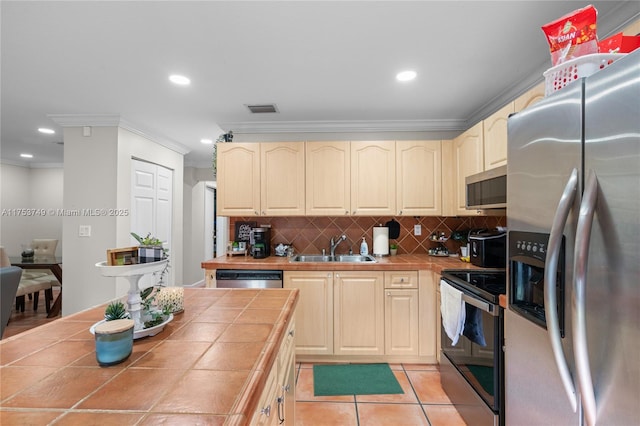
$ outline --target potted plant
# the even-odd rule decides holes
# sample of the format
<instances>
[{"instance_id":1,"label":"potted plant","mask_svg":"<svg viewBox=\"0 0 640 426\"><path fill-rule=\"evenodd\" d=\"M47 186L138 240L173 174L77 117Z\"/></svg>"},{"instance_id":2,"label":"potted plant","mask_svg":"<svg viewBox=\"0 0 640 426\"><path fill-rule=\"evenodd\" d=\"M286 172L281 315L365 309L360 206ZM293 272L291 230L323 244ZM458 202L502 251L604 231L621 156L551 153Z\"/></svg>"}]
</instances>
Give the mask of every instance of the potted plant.
<instances>
[{"instance_id":1,"label":"potted plant","mask_svg":"<svg viewBox=\"0 0 640 426\"><path fill-rule=\"evenodd\" d=\"M120 301L113 301L106 307L104 316L106 321L111 321L119 319L124 319L129 317L129 316L124 304Z\"/></svg>"},{"instance_id":2,"label":"potted plant","mask_svg":"<svg viewBox=\"0 0 640 426\"><path fill-rule=\"evenodd\" d=\"M390 255L394 256L395 255L397 254L398 246L398 244L396 243L391 243L389 247L390 247Z\"/></svg>"},{"instance_id":3,"label":"potted plant","mask_svg":"<svg viewBox=\"0 0 640 426\"><path fill-rule=\"evenodd\" d=\"M148 263L166 259L168 258L168 249L164 248L161 240L155 237L152 237L149 232L145 238L141 237L133 231L131 234L139 243L138 254L138 263ZM159 284L163 285L164 278L169 268L169 261L166 266L160 273Z\"/></svg>"},{"instance_id":4,"label":"potted plant","mask_svg":"<svg viewBox=\"0 0 640 426\"><path fill-rule=\"evenodd\" d=\"M468 231L464 230L460 231L454 231L451 236L451 239L459 243L460 243L460 249L461 257L465 258L468 254L468 238L467 240Z\"/></svg>"}]
</instances>

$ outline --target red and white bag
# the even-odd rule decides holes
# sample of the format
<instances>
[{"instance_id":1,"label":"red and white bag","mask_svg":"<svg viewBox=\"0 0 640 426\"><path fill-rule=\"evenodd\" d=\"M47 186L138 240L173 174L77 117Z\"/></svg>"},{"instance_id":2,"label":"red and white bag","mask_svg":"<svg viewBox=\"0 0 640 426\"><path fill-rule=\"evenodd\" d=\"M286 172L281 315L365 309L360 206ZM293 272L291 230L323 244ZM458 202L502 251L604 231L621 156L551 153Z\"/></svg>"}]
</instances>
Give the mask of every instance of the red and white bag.
<instances>
[{"instance_id":1,"label":"red and white bag","mask_svg":"<svg viewBox=\"0 0 640 426\"><path fill-rule=\"evenodd\" d=\"M597 10L591 5L584 8L576 10L554 21L541 27L546 36L550 47L551 57L553 67L568 60L582 56L599 52L596 30L597 24Z\"/></svg>"}]
</instances>

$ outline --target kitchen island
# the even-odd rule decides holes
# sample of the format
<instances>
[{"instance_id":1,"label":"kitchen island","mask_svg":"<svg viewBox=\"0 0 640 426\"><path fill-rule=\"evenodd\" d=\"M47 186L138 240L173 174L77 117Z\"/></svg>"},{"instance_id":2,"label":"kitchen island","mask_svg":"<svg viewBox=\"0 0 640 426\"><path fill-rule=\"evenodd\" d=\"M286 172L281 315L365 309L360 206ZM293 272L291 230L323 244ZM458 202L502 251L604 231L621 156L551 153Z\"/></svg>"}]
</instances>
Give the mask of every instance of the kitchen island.
<instances>
[{"instance_id":1,"label":"kitchen island","mask_svg":"<svg viewBox=\"0 0 640 426\"><path fill-rule=\"evenodd\" d=\"M123 363L109 367L99 367L96 360L94 337L88 329L103 317L106 304L68 316L1 341L0 348L0 425L46 424L130 424L145 425L168 424L216 424L240 425L257 422L262 406L276 390L276 381L284 380L293 383L293 321L299 291L280 289L256 290L234 290L185 288L184 310L157 335L135 340L131 356ZM293 413L295 396L292 385L290 394L285 397L284 413ZM270 413L279 413L274 402ZM291 417L284 423L294 424Z\"/></svg>"}]
</instances>

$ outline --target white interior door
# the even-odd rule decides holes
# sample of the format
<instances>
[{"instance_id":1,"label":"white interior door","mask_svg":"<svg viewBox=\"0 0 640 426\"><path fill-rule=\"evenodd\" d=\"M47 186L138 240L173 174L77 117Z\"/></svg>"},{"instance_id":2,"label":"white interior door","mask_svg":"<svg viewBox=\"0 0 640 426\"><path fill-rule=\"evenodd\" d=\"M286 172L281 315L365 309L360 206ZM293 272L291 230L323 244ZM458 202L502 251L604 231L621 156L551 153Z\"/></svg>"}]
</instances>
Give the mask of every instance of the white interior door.
<instances>
[{"instance_id":1,"label":"white interior door","mask_svg":"<svg viewBox=\"0 0 640 426\"><path fill-rule=\"evenodd\" d=\"M163 247L168 250L171 257L171 235L172 201L173 171L155 164L133 159L132 163L131 214L131 231L143 237L149 234L163 241ZM143 288L156 284L159 279L159 275L153 281L148 275L141 279L139 286ZM132 245L137 245L137 241L132 237ZM165 278L165 283L171 282L170 278Z\"/></svg>"}]
</instances>

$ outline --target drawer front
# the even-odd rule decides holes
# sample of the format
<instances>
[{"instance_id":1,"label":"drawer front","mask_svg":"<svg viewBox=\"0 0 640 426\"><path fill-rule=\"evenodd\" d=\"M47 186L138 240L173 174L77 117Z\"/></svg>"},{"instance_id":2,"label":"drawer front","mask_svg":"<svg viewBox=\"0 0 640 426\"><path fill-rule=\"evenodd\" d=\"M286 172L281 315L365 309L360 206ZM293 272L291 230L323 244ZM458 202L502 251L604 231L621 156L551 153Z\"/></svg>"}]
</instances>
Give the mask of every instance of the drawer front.
<instances>
[{"instance_id":1,"label":"drawer front","mask_svg":"<svg viewBox=\"0 0 640 426\"><path fill-rule=\"evenodd\" d=\"M418 271L388 271L384 273L385 288L390 289L406 289L411 288L418 289Z\"/></svg>"}]
</instances>

